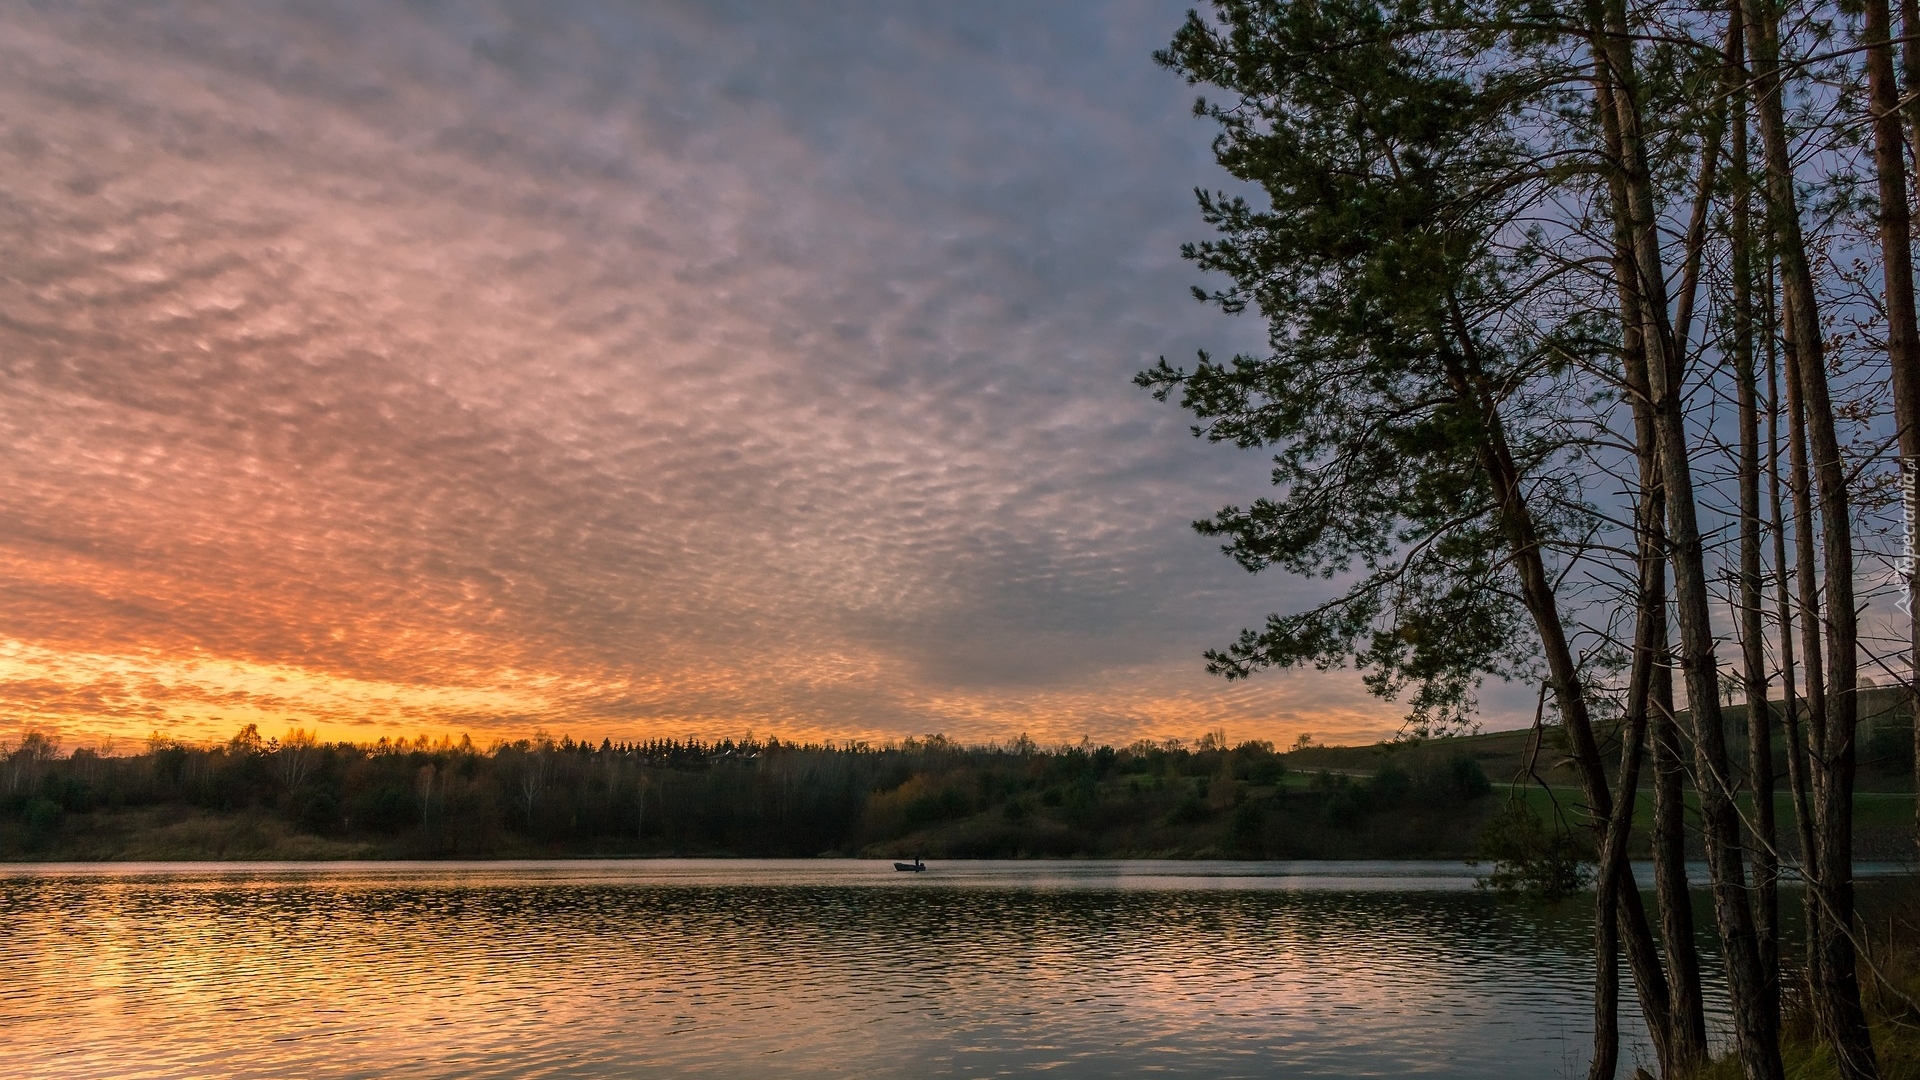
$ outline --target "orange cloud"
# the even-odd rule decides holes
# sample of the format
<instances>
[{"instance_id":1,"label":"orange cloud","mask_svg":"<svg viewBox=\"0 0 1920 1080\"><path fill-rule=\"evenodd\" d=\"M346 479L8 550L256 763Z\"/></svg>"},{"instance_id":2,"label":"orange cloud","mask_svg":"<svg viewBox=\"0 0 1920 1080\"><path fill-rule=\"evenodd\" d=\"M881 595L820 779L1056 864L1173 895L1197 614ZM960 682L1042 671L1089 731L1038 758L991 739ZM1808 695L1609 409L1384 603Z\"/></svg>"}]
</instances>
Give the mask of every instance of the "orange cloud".
<instances>
[{"instance_id":1,"label":"orange cloud","mask_svg":"<svg viewBox=\"0 0 1920 1080\"><path fill-rule=\"evenodd\" d=\"M364 738L388 731L517 736L537 726L587 737L742 733L877 739L938 730L960 739L1124 740L1225 728L1232 737L1367 739L1394 731L1397 714L1342 675L1277 674L1234 687L1201 674L1199 652L1312 591L1278 578L1258 591L1186 523L1265 484L1258 457L1193 444L1178 413L1139 394L1128 376L1160 353L1259 344L1258 326L1223 324L1188 302L1176 243L1196 230L1186 191L1216 176L1179 86L1142 59L1168 28L1156 19L1052 38L1092 52L1059 58L980 50L966 29L937 22L900 48L846 49L820 19L766 13L773 51L688 9L617 8L622 31L589 49L554 25L516 27L514 48L480 48L454 14L376 1L324 21L248 5L177 12L16 7L0 13L0 167L10 179L0 331L0 734L34 723L81 737L223 737L245 721Z\"/></svg>"}]
</instances>

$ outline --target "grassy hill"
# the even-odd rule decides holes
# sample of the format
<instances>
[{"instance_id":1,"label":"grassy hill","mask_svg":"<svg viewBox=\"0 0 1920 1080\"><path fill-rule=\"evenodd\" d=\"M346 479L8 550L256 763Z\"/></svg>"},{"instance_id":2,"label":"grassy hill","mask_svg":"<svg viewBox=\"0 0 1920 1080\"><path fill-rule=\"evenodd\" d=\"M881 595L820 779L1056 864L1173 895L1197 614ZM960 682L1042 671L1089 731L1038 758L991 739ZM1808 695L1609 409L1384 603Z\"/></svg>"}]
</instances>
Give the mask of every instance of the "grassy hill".
<instances>
[{"instance_id":1,"label":"grassy hill","mask_svg":"<svg viewBox=\"0 0 1920 1080\"><path fill-rule=\"evenodd\" d=\"M1531 730L1502 731L1409 743L1385 742L1361 746L1309 747L1282 755L1295 774L1331 770L1357 776L1368 775L1394 762L1404 764L1431 756L1459 756L1476 762L1502 794L1522 798L1541 813L1552 813L1556 807L1576 818L1582 805L1577 774L1566 758L1561 729L1548 725L1537 738ZM1913 750L1911 721L1902 689L1872 688L1863 692L1858 744L1858 775L1856 785L1856 841L1862 858L1903 859L1913 854ZM1745 704L1725 707L1726 738L1738 782L1746 781L1747 734ZM1783 739L1775 733L1776 816L1785 845L1794 849ZM1634 851L1646 851L1645 829L1651 818L1651 774L1642 766ZM1610 776L1617 778L1619 742L1609 730L1601 745ZM1682 728L1690 718L1680 713Z\"/></svg>"},{"instance_id":2,"label":"grassy hill","mask_svg":"<svg viewBox=\"0 0 1920 1080\"><path fill-rule=\"evenodd\" d=\"M1532 731L1523 729L1430 740L1415 744L1384 742L1360 746L1315 746L1282 754L1290 769L1301 772L1328 769L1368 774L1387 762L1427 754L1462 755L1475 761L1497 785L1525 776L1535 741ZM1862 693L1858 788L1861 792L1912 793L1913 754L1911 722L1902 691L1892 688L1870 688ZM1550 786L1573 788L1579 784L1573 768L1564 761L1560 729L1553 726L1545 727L1533 771ZM1724 707L1728 747L1743 778L1747 744L1745 704ZM1619 741L1608 730L1602 742L1610 775L1617 775ZM1784 785L1785 762L1783 741L1775 735L1775 771ZM1641 786L1650 786L1651 780L1643 768ZM1679 717L1683 727L1689 720L1684 711Z\"/></svg>"}]
</instances>

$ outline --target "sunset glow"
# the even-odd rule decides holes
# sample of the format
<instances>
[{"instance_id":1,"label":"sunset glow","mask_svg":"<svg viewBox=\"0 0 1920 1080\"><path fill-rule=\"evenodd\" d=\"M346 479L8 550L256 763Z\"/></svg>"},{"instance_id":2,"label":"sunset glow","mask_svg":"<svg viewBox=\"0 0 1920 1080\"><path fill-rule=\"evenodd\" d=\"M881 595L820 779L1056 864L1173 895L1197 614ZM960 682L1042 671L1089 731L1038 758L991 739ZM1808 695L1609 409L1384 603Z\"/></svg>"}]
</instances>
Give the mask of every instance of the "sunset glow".
<instances>
[{"instance_id":1,"label":"sunset glow","mask_svg":"<svg viewBox=\"0 0 1920 1080\"><path fill-rule=\"evenodd\" d=\"M7 8L0 43L0 161L10 178L0 299L0 739L39 726L75 744L316 727L330 738L470 732L479 742L543 729L580 738L738 735L879 740L938 730L956 738L1124 741L1225 728L1232 738L1372 739L1395 731L1399 709L1367 698L1351 673L1278 673L1233 687L1204 674L1199 654L1314 586L1240 572L1186 525L1258 485L1259 457L1196 443L1128 378L1159 355L1250 345L1259 333L1192 304L1176 246L1197 232L1189 189L1220 182L1182 88L1145 60L1181 5L1117 4L1100 17L1025 13L989 42L927 7L910 22L767 12L749 24L699 3L538 25L478 8L422 9L371 0L328 9Z\"/></svg>"}]
</instances>

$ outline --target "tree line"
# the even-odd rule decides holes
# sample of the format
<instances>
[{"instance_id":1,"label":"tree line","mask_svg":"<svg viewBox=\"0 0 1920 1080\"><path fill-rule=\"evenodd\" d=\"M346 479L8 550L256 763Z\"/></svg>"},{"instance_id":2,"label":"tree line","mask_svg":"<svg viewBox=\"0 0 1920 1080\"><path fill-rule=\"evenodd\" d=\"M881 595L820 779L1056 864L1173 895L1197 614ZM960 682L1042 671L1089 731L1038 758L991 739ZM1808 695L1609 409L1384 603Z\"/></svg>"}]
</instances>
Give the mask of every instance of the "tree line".
<instances>
[{"instance_id":1,"label":"tree line","mask_svg":"<svg viewBox=\"0 0 1920 1080\"><path fill-rule=\"evenodd\" d=\"M113 755L82 747L66 754L42 732L0 749L0 857L112 856L74 845L87 826L139 814L268 817L296 835L364 846L356 850L416 857L488 857L500 855L729 855L802 857L858 854L993 857L1146 854L1299 857L1472 854L1491 787L1477 763L1457 755L1413 749L1364 776L1326 771L1291 777L1284 756L1263 740L1229 746L1223 735L1112 747L1087 744L1042 748L1023 737L1009 744L964 746L937 734L890 743L804 744L769 738L591 743L541 737L477 747L469 738L326 742L298 729L267 739L251 724L226 743L196 746L156 737L138 753Z\"/></svg>"},{"instance_id":2,"label":"tree line","mask_svg":"<svg viewBox=\"0 0 1920 1080\"><path fill-rule=\"evenodd\" d=\"M1911 255L1914 152L1920 144L1920 13L1914 0L1855 3L1467 0L1222 0L1190 16L1157 60L1204 91L1194 111L1214 124L1216 160L1247 192L1198 192L1211 237L1183 254L1226 284L1194 293L1228 314L1254 313L1269 329L1264 351L1141 372L1140 384L1192 413L1197 436L1271 454L1276 492L1196 524L1250 571L1272 568L1341 586L1323 603L1275 615L1207 657L1213 671L1235 679L1268 667L1355 665L1378 694L1403 697L1416 730L1467 725L1485 677L1537 682L1540 718L1564 730L1596 861L1596 1035L1589 1076L1607 1079L1618 1070L1619 957L1624 957L1664 1076L1691 1076L1708 1058L1701 977L1683 868L1688 799L1696 800L1740 1070L1752 1080L1779 1080L1782 987L1803 986L1842 1077L1880 1075L1860 985L1873 974L1854 910L1852 820L1862 666L1910 687L1920 649L1920 582L1911 573L1913 464L1920 461L1920 376ZM1626 853L1641 775L1652 776L1653 904L1632 883ZM1782 956L1779 879L1788 868L1804 881L1808 950ZM1748 706L1744 761L1729 751L1721 700L1725 687ZM1791 820L1774 820L1775 789L1791 794Z\"/></svg>"}]
</instances>

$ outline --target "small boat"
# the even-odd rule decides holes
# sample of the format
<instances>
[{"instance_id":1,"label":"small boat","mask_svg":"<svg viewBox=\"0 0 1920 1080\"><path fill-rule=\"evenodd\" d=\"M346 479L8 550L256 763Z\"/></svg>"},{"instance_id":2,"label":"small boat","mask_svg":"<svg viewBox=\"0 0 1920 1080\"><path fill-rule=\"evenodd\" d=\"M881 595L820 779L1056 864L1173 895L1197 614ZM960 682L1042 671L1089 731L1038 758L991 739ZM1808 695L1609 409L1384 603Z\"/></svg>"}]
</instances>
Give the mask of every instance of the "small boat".
<instances>
[{"instance_id":1,"label":"small boat","mask_svg":"<svg viewBox=\"0 0 1920 1080\"><path fill-rule=\"evenodd\" d=\"M910 863L900 862L894 862L893 866L896 871L907 872L923 872L928 869L917 856L914 861Z\"/></svg>"}]
</instances>

